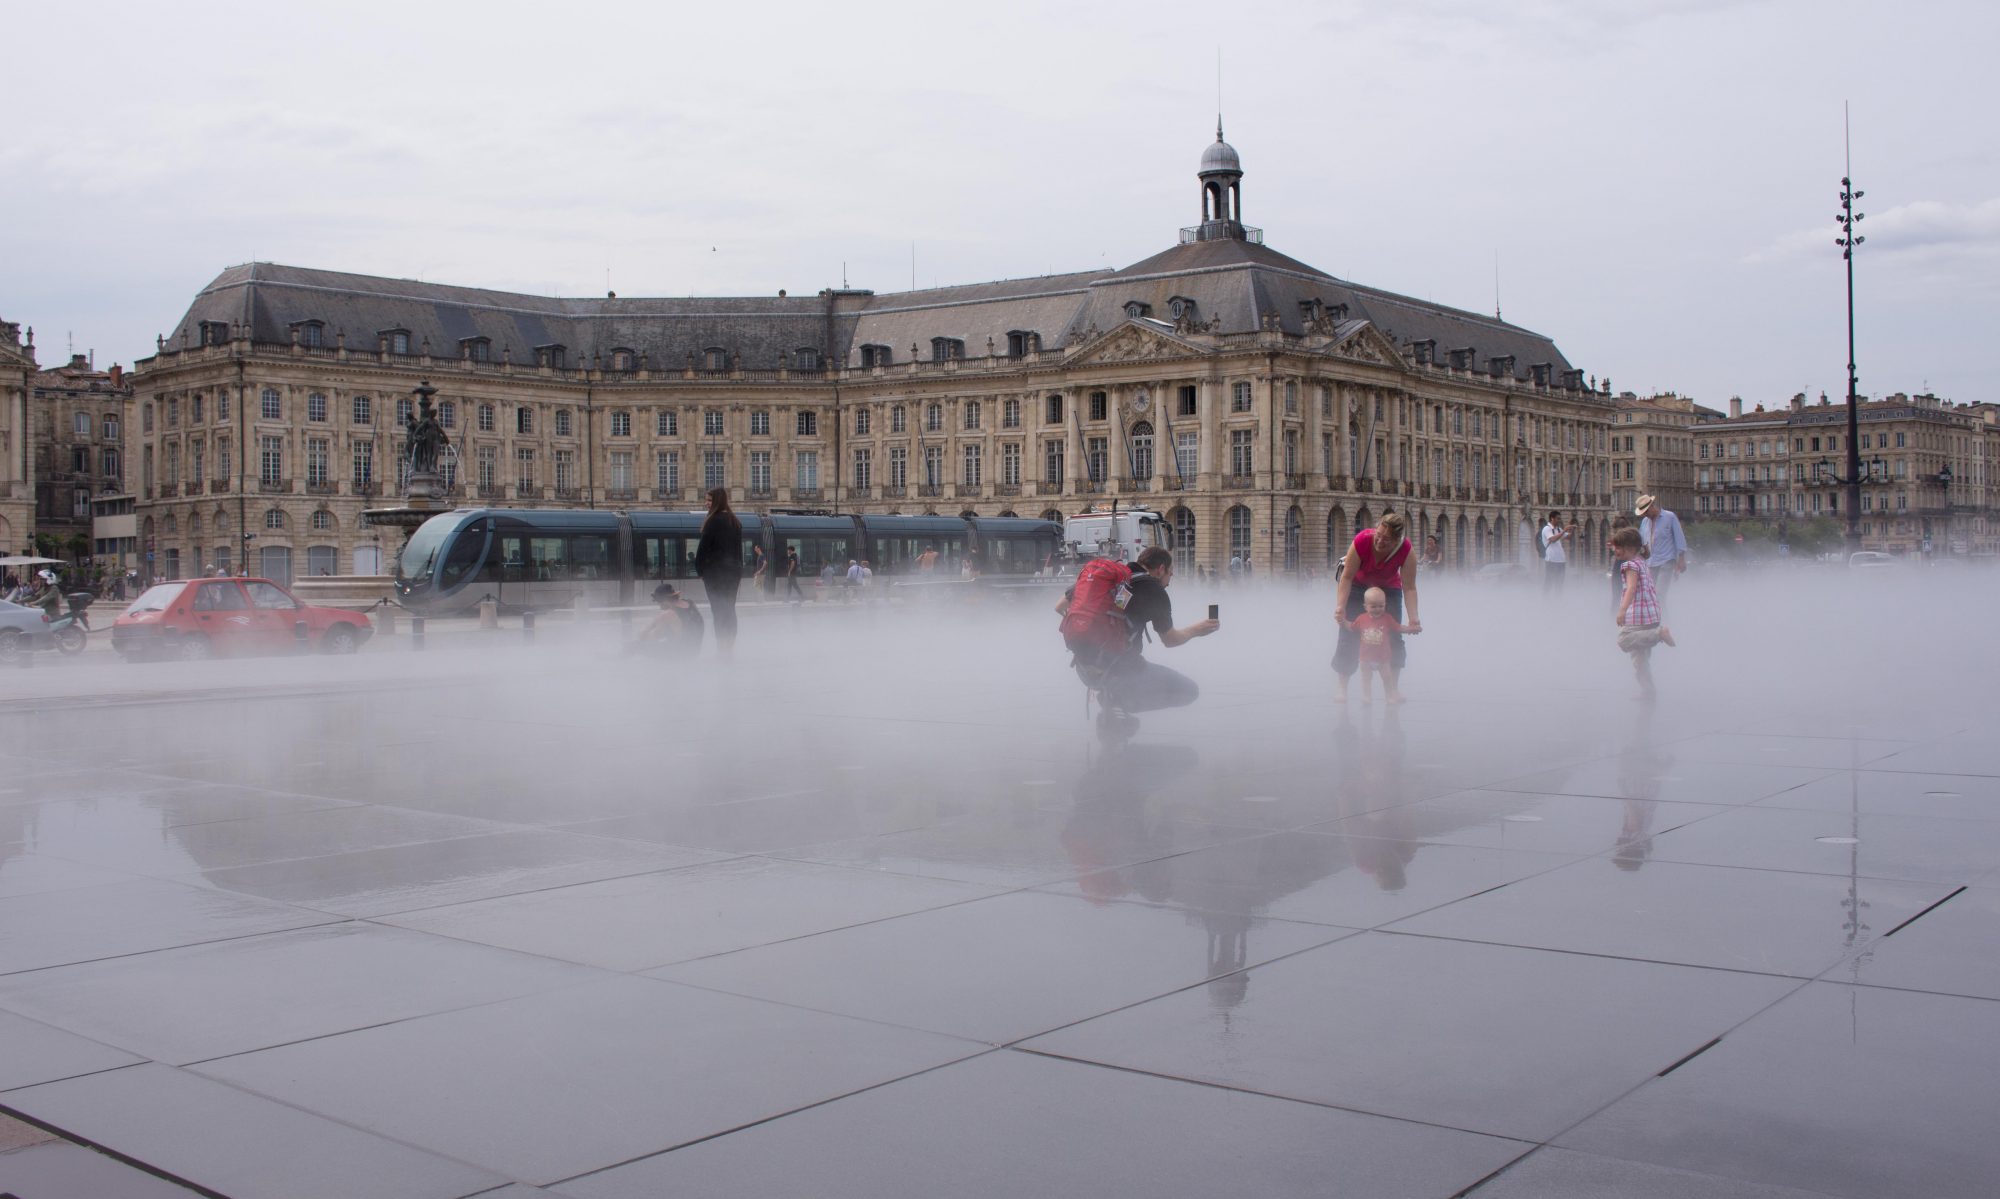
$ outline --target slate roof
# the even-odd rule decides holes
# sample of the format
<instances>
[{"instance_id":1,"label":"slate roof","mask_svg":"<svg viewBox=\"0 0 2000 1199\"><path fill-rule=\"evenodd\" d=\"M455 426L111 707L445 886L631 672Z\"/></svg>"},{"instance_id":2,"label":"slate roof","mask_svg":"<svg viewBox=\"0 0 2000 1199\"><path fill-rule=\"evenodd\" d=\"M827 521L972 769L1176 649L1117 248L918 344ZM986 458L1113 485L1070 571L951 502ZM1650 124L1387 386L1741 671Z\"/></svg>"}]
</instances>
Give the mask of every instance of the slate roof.
<instances>
[{"instance_id":1,"label":"slate roof","mask_svg":"<svg viewBox=\"0 0 2000 1199\"><path fill-rule=\"evenodd\" d=\"M407 329L414 351L426 340L437 357L456 357L461 338L488 337L495 360L509 347L516 363L532 364L536 346L564 345L572 367L621 347L646 354L653 370L673 370L711 346L739 354L746 369L770 369L801 347L858 366L862 344L888 345L894 362L908 362L912 343L929 360L933 337L961 338L968 357L985 355L989 338L1004 353L1010 331L1037 332L1044 350L1073 345L1089 330L1108 331L1126 321L1126 304L1137 299L1164 320L1175 296L1195 301L1195 318L1217 334L1256 332L1270 312L1287 333L1302 333L1308 319L1301 304L1316 300L1328 312L1344 305L1349 319L1369 321L1400 345L1429 339L1441 364L1456 349L1473 349L1472 369L1485 374L1494 357L1513 357L1513 377L1526 381L1537 363L1565 372L1571 364L1548 337L1494 318L1344 281L1250 240L1214 240L1183 243L1118 271L1093 271L883 294L843 292L791 297L675 298L559 298L261 263L229 268L201 290L171 338L196 343L199 321L249 322L258 341L285 343L295 322L322 320L327 345L344 329L350 350L372 351L382 330Z\"/></svg>"}]
</instances>

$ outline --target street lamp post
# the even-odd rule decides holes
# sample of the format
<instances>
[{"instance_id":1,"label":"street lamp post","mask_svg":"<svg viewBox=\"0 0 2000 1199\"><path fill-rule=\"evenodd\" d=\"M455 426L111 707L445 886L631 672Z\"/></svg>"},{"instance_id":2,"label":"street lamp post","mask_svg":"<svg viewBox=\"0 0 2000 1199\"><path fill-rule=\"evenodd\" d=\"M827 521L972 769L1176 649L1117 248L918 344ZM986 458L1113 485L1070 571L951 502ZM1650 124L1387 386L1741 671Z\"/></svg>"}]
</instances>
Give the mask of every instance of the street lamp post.
<instances>
[{"instance_id":1,"label":"street lamp post","mask_svg":"<svg viewBox=\"0 0 2000 1199\"><path fill-rule=\"evenodd\" d=\"M1836 219L1843 232L1836 242L1841 248L1845 264L1848 359L1847 422L1847 469L1845 478L1838 479L1847 488L1846 538L1848 551L1852 553L1860 548L1859 510L1862 478L1858 439L1858 378L1856 368L1854 306L1854 250L1866 239L1853 231L1864 214L1853 211L1853 204L1865 194L1851 185L1851 152L1844 144L1844 159L1850 175L1843 175L1839 197L1841 210Z\"/></svg>"}]
</instances>

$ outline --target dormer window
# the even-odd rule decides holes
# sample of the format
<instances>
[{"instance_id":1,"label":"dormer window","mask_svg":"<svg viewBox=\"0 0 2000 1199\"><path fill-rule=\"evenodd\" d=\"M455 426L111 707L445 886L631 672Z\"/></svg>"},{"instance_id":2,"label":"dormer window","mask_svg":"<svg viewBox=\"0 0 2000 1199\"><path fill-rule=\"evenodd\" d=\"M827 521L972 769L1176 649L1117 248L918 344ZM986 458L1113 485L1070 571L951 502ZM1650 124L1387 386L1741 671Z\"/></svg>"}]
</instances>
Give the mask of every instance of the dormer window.
<instances>
[{"instance_id":1,"label":"dormer window","mask_svg":"<svg viewBox=\"0 0 2000 1199\"><path fill-rule=\"evenodd\" d=\"M1549 387L1553 368L1551 363L1532 364L1530 370L1534 386L1539 387Z\"/></svg>"},{"instance_id":2,"label":"dormer window","mask_svg":"<svg viewBox=\"0 0 2000 1199\"><path fill-rule=\"evenodd\" d=\"M227 322L213 321L202 321L199 326L200 344L205 347L226 345L229 340L229 326Z\"/></svg>"},{"instance_id":3,"label":"dormer window","mask_svg":"<svg viewBox=\"0 0 2000 1199\"><path fill-rule=\"evenodd\" d=\"M378 336L390 354L405 355L410 354L411 338L410 332L405 329L392 329L379 332Z\"/></svg>"},{"instance_id":4,"label":"dormer window","mask_svg":"<svg viewBox=\"0 0 2000 1199\"><path fill-rule=\"evenodd\" d=\"M1434 339L1422 339L1411 342L1416 365L1432 365L1435 361L1436 343Z\"/></svg>"},{"instance_id":5,"label":"dormer window","mask_svg":"<svg viewBox=\"0 0 2000 1199\"><path fill-rule=\"evenodd\" d=\"M1327 309L1327 313L1334 321L1345 321L1349 314L1349 306L1343 303L1334 305Z\"/></svg>"},{"instance_id":6,"label":"dormer window","mask_svg":"<svg viewBox=\"0 0 2000 1199\"><path fill-rule=\"evenodd\" d=\"M1489 371L1492 377L1497 378L1512 376L1514 369L1515 358L1509 355L1491 357L1488 364Z\"/></svg>"},{"instance_id":7,"label":"dormer window","mask_svg":"<svg viewBox=\"0 0 2000 1199\"><path fill-rule=\"evenodd\" d=\"M890 365L893 360L891 346L876 344L866 344L860 347L861 357L861 366L865 369L884 367Z\"/></svg>"},{"instance_id":8,"label":"dormer window","mask_svg":"<svg viewBox=\"0 0 2000 1199\"><path fill-rule=\"evenodd\" d=\"M933 361L963 360L964 356L964 343L962 339L946 337L936 337L931 340Z\"/></svg>"},{"instance_id":9,"label":"dormer window","mask_svg":"<svg viewBox=\"0 0 2000 1199\"><path fill-rule=\"evenodd\" d=\"M703 369L708 372L717 373L726 371L728 367L728 352L723 347L707 347L702 352Z\"/></svg>"},{"instance_id":10,"label":"dormer window","mask_svg":"<svg viewBox=\"0 0 2000 1199\"><path fill-rule=\"evenodd\" d=\"M1566 389L1580 389L1583 384L1584 372L1580 369L1572 369L1562 373L1562 386Z\"/></svg>"},{"instance_id":11,"label":"dormer window","mask_svg":"<svg viewBox=\"0 0 2000 1199\"><path fill-rule=\"evenodd\" d=\"M1124 309L1128 319L1138 319L1148 317L1151 312L1151 305L1141 301L1134 300L1126 302Z\"/></svg>"},{"instance_id":12,"label":"dormer window","mask_svg":"<svg viewBox=\"0 0 2000 1199\"><path fill-rule=\"evenodd\" d=\"M462 359L481 363L490 361L490 340L483 336L460 339L460 355Z\"/></svg>"},{"instance_id":13,"label":"dormer window","mask_svg":"<svg viewBox=\"0 0 2000 1199\"><path fill-rule=\"evenodd\" d=\"M1018 330L1007 333L1008 357L1013 358L1020 358L1039 349L1039 335L1032 332Z\"/></svg>"},{"instance_id":14,"label":"dormer window","mask_svg":"<svg viewBox=\"0 0 2000 1199\"><path fill-rule=\"evenodd\" d=\"M610 353L610 369L615 372L624 373L633 371L636 367L637 355L632 349L620 347L613 349Z\"/></svg>"},{"instance_id":15,"label":"dormer window","mask_svg":"<svg viewBox=\"0 0 2000 1199\"><path fill-rule=\"evenodd\" d=\"M296 339L299 345L305 348L320 348L324 343L323 330L325 324L317 319L292 323L291 328L296 335Z\"/></svg>"},{"instance_id":16,"label":"dormer window","mask_svg":"<svg viewBox=\"0 0 2000 1199\"><path fill-rule=\"evenodd\" d=\"M1319 319L1324 313L1324 306L1321 300L1316 298L1299 301L1301 320L1309 324Z\"/></svg>"},{"instance_id":17,"label":"dormer window","mask_svg":"<svg viewBox=\"0 0 2000 1199\"><path fill-rule=\"evenodd\" d=\"M535 347L538 365L554 369L566 369L566 346L561 344L547 344Z\"/></svg>"},{"instance_id":18,"label":"dormer window","mask_svg":"<svg viewBox=\"0 0 2000 1199\"><path fill-rule=\"evenodd\" d=\"M1194 300L1181 296L1173 296L1169 302L1170 311L1173 319L1177 321L1192 319L1196 311L1196 304Z\"/></svg>"},{"instance_id":19,"label":"dormer window","mask_svg":"<svg viewBox=\"0 0 2000 1199\"><path fill-rule=\"evenodd\" d=\"M1455 370L1467 370L1471 369L1475 354L1475 350L1470 347L1449 350L1449 366Z\"/></svg>"},{"instance_id":20,"label":"dormer window","mask_svg":"<svg viewBox=\"0 0 2000 1199\"><path fill-rule=\"evenodd\" d=\"M815 348L809 347L801 347L792 352L792 368L801 372L818 372L821 368L821 360L819 351Z\"/></svg>"}]
</instances>

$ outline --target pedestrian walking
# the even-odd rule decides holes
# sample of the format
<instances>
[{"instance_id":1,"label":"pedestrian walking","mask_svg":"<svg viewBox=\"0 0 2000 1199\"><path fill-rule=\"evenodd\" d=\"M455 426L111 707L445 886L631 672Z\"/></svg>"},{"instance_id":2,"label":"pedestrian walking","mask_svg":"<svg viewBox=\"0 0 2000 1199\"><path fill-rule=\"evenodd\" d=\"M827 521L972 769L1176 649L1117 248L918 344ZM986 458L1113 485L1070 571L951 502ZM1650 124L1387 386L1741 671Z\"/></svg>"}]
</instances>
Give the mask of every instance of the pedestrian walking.
<instances>
[{"instance_id":1,"label":"pedestrian walking","mask_svg":"<svg viewBox=\"0 0 2000 1199\"><path fill-rule=\"evenodd\" d=\"M786 599L804 603L805 597L798 580L801 568L797 547L787 547L783 573L786 584Z\"/></svg>"},{"instance_id":2,"label":"pedestrian walking","mask_svg":"<svg viewBox=\"0 0 2000 1199\"><path fill-rule=\"evenodd\" d=\"M719 655L726 659L732 656L737 631L736 600L744 569L742 525L731 509L727 487L717 487L707 493L709 513L702 526L695 556L696 571L703 582L714 621Z\"/></svg>"},{"instance_id":3,"label":"pedestrian walking","mask_svg":"<svg viewBox=\"0 0 2000 1199\"><path fill-rule=\"evenodd\" d=\"M1657 594L1663 603L1675 579L1687 570L1689 562L1689 549L1681 523L1674 512L1663 509L1656 496L1645 494L1637 498L1634 515L1640 518L1638 533L1645 549L1647 562Z\"/></svg>"}]
</instances>

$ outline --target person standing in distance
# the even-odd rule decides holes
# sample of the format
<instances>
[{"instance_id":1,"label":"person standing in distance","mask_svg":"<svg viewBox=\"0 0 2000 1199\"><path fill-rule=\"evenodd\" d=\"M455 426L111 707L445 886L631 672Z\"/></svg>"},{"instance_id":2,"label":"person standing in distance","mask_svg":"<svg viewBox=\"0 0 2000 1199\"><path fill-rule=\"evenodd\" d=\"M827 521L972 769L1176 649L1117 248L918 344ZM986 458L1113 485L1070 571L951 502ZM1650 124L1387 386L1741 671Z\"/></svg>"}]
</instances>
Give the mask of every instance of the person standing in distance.
<instances>
[{"instance_id":1,"label":"person standing in distance","mask_svg":"<svg viewBox=\"0 0 2000 1199\"><path fill-rule=\"evenodd\" d=\"M1566 569L1566 550L1563 543L1575 535L1575 524L1563 525L1560 511L1550 511L1548 519L1540 534L1543 549L1544 571L1543 594L1558 593L1562 590Z\"/></svg>"},{"instance_id":2,"label":"person standing in distance","mask_svg":"<svg viewBox=\"0 0 2000 1199\"><path fill-rule=\"evenodd\" d=\"M714 619L719 656L725 659L731 658L737 630L736 601L743 571L742 525L731 509L727 487L716 487L707 493L709 513L702 526L695 556L696 572L702 580Z\"/></svg>"},{"instance_id":3,"label":"person standing in distance","mask_svg":"<svg viewBox=\"0 0 2000 1199\"><path fill-rule=\"evenodd\" d=\"M1687 570L1689 559L1689 550L1681 523L1674 512L1663 509L1655 495L1645 494L1638 497L1634 514L1640 518L1639 529L1640 536L1648 551L1647 563L1659 601L1662 607L1676 577Z\"/></svg>"},{"instance_id":4,"label":"person standing in distance","mask_svg":"<svg viewBox=\"0 0 2000 1199\"><path fill-rule=\"evenodd\" d=\"M1358 531L1344 558L1336 588L1336 623L1340 630L1332 665L1340 680L1338 702L1346 703L1349 685L1359 663L1360 636L1351 623L1365 611L1365 595L1369 588L1382 588L1387 612L1399 623L1403 622L1407 603L1407 628L1413 633L1422 631L1418 610L1417 565L1405 532L1405 519L1399 512L1385 512L1375 527ZM1403 633L1391 632L1391 667L1399 677L1407 659Z\"/></svg>"}]
</instances>

